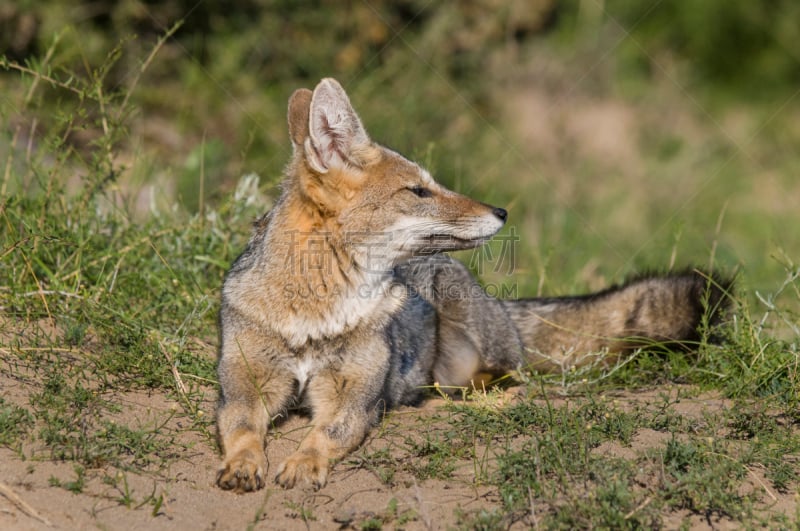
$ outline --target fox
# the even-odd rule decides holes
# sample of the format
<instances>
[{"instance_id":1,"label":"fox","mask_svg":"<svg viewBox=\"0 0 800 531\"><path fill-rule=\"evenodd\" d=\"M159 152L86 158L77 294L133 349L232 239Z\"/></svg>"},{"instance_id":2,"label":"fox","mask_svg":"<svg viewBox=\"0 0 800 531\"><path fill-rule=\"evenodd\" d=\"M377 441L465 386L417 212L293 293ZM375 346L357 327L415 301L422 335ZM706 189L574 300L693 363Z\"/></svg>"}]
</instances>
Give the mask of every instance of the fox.
<instances>
[{"instance_id":1,"label":"fox","mask_svg":"<svg viewBox=\"0 0 800 531\"><path fill-rule=\"evenodd\" d=\"M507 223L508 211L469 198L438 184L424 167L370 139L344 88L333 78L324 78L312 90L301 88L288 101L288 128L293 150L284 174L281 193L270 211L254 222L251 238L224 278L220 311L218 438L223 457L215 479L220 488L242 493L264 488L267 480L266 435L271 426L299 407L310 413L309 429L296 451L277 467L273 481L285 488L301 486L318 489L326 484L331 466L357 448L387 411L397 406L419 404L429 387L462 388L525 369L547 372L565 371L598 360L606 364L648 343L669 342L691 348L703 323L717 322L725 312L731 282L715 274L696 270L660 275L647 275L590 295L508 300L491 297L463 264L446 252L477 248L491 239Z\"/></svg>"}]
</instances>

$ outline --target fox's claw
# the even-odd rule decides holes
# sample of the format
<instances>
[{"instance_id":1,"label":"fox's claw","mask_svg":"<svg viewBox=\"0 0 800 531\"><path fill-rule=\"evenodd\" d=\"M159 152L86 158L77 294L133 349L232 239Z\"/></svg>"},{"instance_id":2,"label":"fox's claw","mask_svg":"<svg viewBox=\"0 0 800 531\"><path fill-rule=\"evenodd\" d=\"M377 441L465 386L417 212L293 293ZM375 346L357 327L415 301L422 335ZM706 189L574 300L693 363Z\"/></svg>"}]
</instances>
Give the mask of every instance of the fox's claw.
<instances>
[{"instance_id":1,"label":"fox's claw","mask_svg":"<svg viewBox=\"0 0 800 531\"><path fill-rule=\"evenodd\" d=\"M326 484L328 471L328 460L322 457L317 451L297 451L279 466L278 472L275 478L276 483L287 489L299 484L306 484L311 486L315 491Z\"/></svg>"},{"instance_id":2,"label":"fox's claw","mask_svg":"<svg viewBox=\"0 0 800 531\"><path fill-rule=\"evenodd\" d=\"M222 466L218 471L216 480L219 487L228 490L233 490L237 492L248 492L260 489L265 486L266 468L266 458L261 451L256 455L252 451L246 450L242 450L230 459L226 459Z\"/></svg>"}]
</instances>

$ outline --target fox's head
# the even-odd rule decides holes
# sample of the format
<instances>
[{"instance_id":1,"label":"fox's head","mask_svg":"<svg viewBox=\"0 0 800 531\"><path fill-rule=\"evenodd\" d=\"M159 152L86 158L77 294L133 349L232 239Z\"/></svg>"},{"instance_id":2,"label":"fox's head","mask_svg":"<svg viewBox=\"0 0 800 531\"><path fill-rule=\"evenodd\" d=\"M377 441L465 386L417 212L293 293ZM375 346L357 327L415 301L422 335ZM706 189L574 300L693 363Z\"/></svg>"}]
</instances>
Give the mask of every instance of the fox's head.
<instances>
[{"instance_id":1,"label":"fox's head","mask_svg":"<svg viewBox=\"0 0 800 531\"><path fill-rule=\"evenodd\" d=\"M485 242L503 226L507 216L506 210L478 202L449 190L437 183L425 169L395 152L371 141L342 86L335 79L325 78L313 90L299 89L290 97L288 113L289 130L294 149L294 155L287 173L308 218L304 224L312 230L327 231L344 243L350 244L356 260L377 260L384 266L390 266L418 254L473 248Z\"/></svg>"}]
</instances>

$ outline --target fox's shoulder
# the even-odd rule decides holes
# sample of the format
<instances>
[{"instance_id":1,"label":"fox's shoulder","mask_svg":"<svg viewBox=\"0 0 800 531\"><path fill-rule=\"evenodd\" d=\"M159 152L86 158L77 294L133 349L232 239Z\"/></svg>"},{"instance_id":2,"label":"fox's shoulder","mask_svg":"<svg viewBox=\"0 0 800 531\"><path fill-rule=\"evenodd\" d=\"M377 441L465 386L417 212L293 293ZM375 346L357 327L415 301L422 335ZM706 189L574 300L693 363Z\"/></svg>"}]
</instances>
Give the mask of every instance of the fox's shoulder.
<instances>
[{"instance_id":1,"label":"fox's shoulder","mask_svg":"<svg viewBox=\"0 0 800 531\"><path fill-rule=\"evenodd\" d=\"M272 218L273 209L258 218L253 223L251 236L244 250L236 259L231 266L226 275L226 279L237 276L243 272L252 269L257 261L259 256L265 252L268 245L267 235Z\"/></svg>"},{"instance_id":2,"label":"fox's shoulder","mask_svg":"<svg viewBox=\"0 0 800 531\"><path fill-rule=\"evenodd\" d=\"M271 209L261 216L254 221L252 227L253 233L253 237L261 236L266 232L269 226L272 219L273 210Z\"/></svg>"}]
</instances>

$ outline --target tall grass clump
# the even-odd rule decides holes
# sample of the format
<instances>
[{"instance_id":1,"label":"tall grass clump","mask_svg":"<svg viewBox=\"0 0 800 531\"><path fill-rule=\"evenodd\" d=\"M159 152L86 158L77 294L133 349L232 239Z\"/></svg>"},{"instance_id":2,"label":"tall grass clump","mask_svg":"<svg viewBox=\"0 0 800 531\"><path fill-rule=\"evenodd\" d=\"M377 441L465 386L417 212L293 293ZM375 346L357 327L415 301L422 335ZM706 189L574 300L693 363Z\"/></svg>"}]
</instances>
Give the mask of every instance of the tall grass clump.
<instances>
[{"instance_id":1,"label":"tall grass clump","mask_svg":"<svg viewBox=\"0 0 800 531\"><path fill-rule=\"evenodd\" d=\"M218 287L227 264L241 246L229 224L246 225L257 210L251 206L257 194L257 177L241 181L242 190L226 202L192 215L181 208L163 209L153 203L145 216L131 199L136 191L127 188L124 178L139 161L132 154L129 120L136 111L130 97L137 89L136 81L123 87L108 86L106 77L120 58L119 48L112 49L102 64L86 71L74 71L62 66L58 36L42 58L21 64L4 58L1 63L8 75L17 74L25 89L11 92L0 103L0 117L9 126L2 129L0 200L0 218L2 330L22 364L55 346L97 372L104 384L167 387L174 385L172 366L204 380L213 380L213 340ZM130 75L139 79L176 27L154 43L153 48ZM154 195L162 194L163 183L154 183Z\"/></svg>"}]
</instances>

